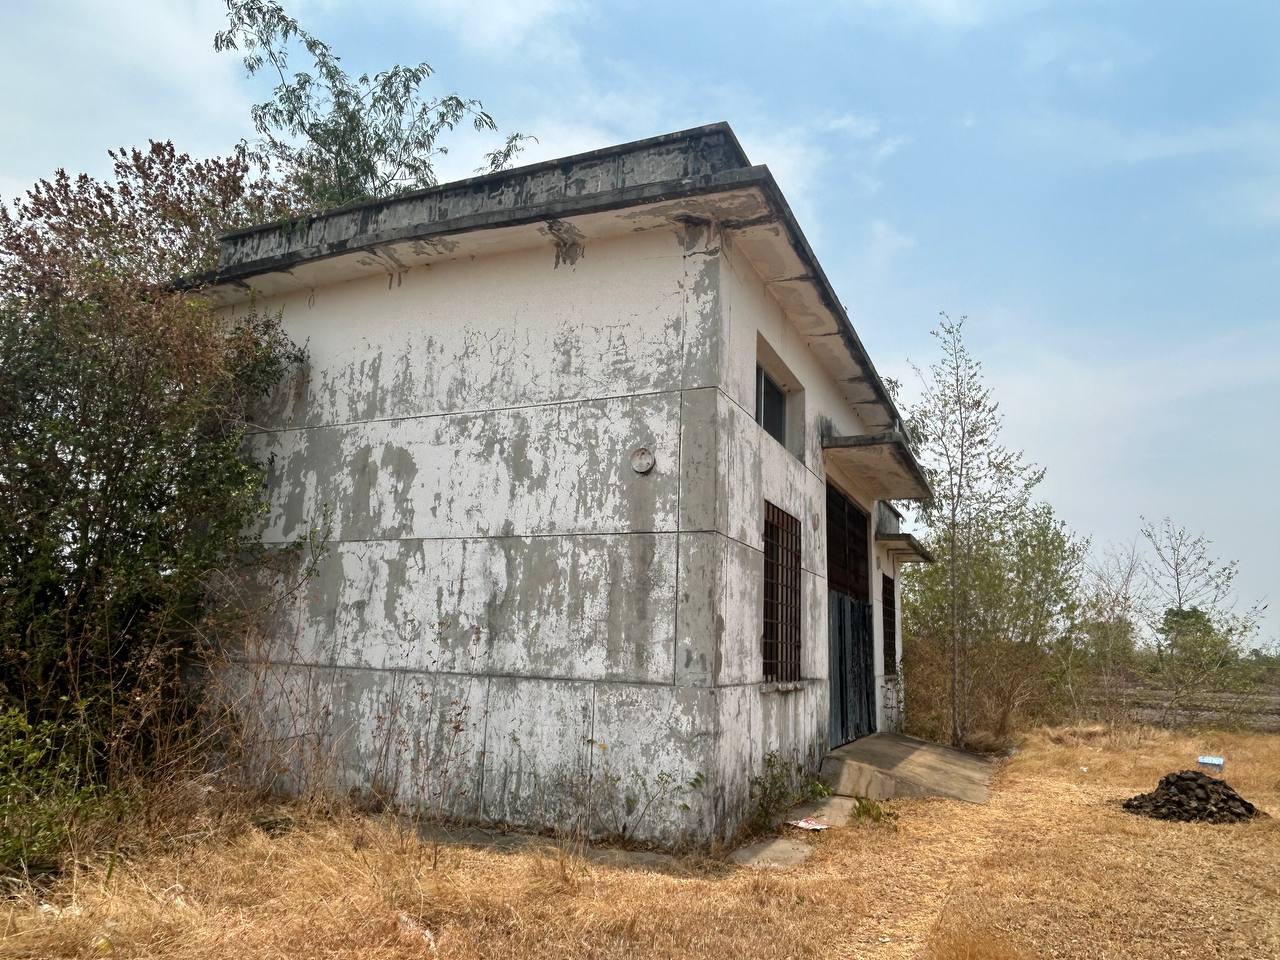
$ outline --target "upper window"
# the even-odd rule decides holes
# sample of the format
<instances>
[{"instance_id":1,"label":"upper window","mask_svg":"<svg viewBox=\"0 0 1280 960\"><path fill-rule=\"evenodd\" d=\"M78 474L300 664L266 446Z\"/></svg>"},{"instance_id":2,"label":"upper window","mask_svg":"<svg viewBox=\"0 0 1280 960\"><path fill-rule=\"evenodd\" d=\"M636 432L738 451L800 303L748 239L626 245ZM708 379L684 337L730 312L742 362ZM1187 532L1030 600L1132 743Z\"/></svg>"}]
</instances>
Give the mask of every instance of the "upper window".
<instances>
[{"instance_id":1,"label":"upper window","mask_svg":"<svg viewBox=\"0 0 1280 960\"><path fill-rule=\"evenodd\" d=\"M799 520L766 500L763 537L764 549L763 675L765 682L794 681L801 679L801 530Z\"/></svg>"},{"instance_id":2,"label":"upper window","mask_svg":"<svg viewBox=\"0 0 1280 960\"><path fill-rule=\"evenodd\" d=\"M802 462L805 458L805 393L798 379L763 337L757 334L757 360L755 374L755 420L765 431Z\"/></svg>"},{"instance_id":3,"label":"upper window","mask_svg":"<svg viewBox=\"0 0 1280 960\"><path fill-rule=\"evenodd\" d=\"M755 419L763 428L781 444L786 445L786 403L787 399L786 394L773 378L758 364L756 370L756 404Z\"/></svg>"}]
</instances>

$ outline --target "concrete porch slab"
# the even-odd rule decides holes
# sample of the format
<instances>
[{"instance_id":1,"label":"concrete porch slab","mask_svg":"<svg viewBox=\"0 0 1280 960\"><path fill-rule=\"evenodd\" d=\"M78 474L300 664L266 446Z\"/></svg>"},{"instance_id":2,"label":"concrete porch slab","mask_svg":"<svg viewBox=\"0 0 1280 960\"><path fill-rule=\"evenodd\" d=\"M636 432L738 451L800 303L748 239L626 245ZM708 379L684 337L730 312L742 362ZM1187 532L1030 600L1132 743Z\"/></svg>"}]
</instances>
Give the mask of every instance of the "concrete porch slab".
<instances>
[{"instance_id":1,"label":"concrete porch slab","mask_svg":"<svg viewBox=\"0 0 1280 960\"><path fill-rule=\"evenodd\" d=\"M853 797L833 795L824 799L803 803L790 810L784 818L788 821L809 817L827 822L833 826L846 826L850 821L856 802Z\"/></svg>"},{"instance_id":2,"label":"concrete porch slab","mask_svg":"<svg viewBox=\"0 0 1280 960\"><path fill-rule=\"evenodd\" d=\"M784 838L771 838L738 849L731 854L730 859L739 865L757 869L785 869L802 864L812 854L812 846L799 840Z\"/></svg>"},{"instance_id":3,"label":"concrete porch slab","mask_svg":"<svg viewBox=\"0 0 1280 960\"><path fill-rule=\"evenodd\" d=\"M831 751L824 760L819 778L837 795L882 800L898 797L946 797L974 803L985 803L988 798L991 778L995 770L994 762L985 758L921 739L893 733L878 733L857 740Z\"/></svg>"}]
</instances>

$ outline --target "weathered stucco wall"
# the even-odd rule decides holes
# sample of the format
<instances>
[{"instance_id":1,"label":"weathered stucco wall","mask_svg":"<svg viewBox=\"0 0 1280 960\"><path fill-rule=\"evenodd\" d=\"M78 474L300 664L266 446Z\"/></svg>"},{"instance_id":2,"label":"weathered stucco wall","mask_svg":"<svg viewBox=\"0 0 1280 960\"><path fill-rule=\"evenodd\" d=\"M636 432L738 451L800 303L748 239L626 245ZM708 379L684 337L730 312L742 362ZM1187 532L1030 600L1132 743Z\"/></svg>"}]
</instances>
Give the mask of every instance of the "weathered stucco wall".
<instances>
[{"instance_id":1,"label":"weathered stucco wall","mask_svg":"<svg viewBox=\"0 0 1280 960\"><path fill-rule=\"evenodd\" d=\"M729 804L742 802L751 777L761 774L765 756L773 752L795 768L814 770L828 748L828 674L825 487L829 478L873 517L876 502L861 489L857 479L827 466L822 449L823 434L859 435L869 432L746 259L726 244L721 295L725 320L723 385L718 397L721 453L727 466L718 527L726 537L724 569L726 625L720 709L721 737L715 778ZM769 500L802 521L802 682L796 685L762 683L763 581L763 500ZM762 339L803 389L803 461L754 422L755 374ZM893 728L897 718L885 708L889 694L884 673L880 573L897 574L885 549L870 545L879 729ZM730 823L744 811L730 808L722 819Z\"/></svg>"},{"instance_id":2,"label":"weathered stucco wall","mask_svg":"<svg viewBox=\"0 0 1280 960\"><path fill-rule=\"evenodd\" d=\"M280 741L316 745L305 757L338 789L380 793L466 818L542 828L572 826L591 807L597 826L671 844L730 837L750 808L750 785L770 752L812 771L826 751L828 710L824 431L867 432L747 261L715 225L688 222L599 240L567 254L555 237L491 256L462 257L257 302L252 309L281 310L287 331L310 351L307 369L272 402L252 446L270 465L264 539L284 547L322 532L326 545L311 577L268 626L269 667L256 666L261 712ZM762 685L762 507L766 498L802 520L803 680L787 689ZM757 338L765 339L806 390L803 460L784 449L753 421ZM652 472L635 472L630 453L639 446L654 452ZM871 511L854 478L835 477L843 488Z\"/></svg>"},{"instance_id":3,"label":"weathered stucco wall","mask_svg":"<svg viewBox=\"0 0 1280 960\"><path fill-rule=\"evenodd\" d=\"M269 464L265 540L285 546L322 530L328 546L298 598L272 622L265 712L282 738L311 722L330 745L326 775L338 788L391 793L407 804L439 793L440 807L461 816L541 827L567 826L594 805L598 827L617 825L669 844L707 834L710 789L669 788L710 774L717 726L714 691L702 684L708 664L695 658L709 602L680 572L698 546L682 533L714 496L693 423L698 396L719 378L718 250L701 227L672 227L595 243L568 261L553 244L363 279L255 304L255 310L282 310L285 328L310 351L307 370L276 398L252 446ZM656 464L646 475L631 468L637 446L653 450ZM661 794L638 823L645 796Z\"/></svg>"}]
</instances>

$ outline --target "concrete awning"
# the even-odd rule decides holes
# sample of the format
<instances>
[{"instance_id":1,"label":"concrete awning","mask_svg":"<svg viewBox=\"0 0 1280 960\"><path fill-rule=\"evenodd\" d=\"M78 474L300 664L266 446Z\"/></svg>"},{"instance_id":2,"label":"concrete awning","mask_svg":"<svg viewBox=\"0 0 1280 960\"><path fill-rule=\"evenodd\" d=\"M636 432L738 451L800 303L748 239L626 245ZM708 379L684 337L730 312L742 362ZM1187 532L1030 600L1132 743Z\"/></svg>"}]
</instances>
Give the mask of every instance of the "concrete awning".
<instances>
[{"instance_id":1,"label":"concrete awning","mask_svg":"<svg viewBox=\"0 0 1280 960\"><path fill-rule=\"evenodd\" d=\"M931 491L923 471L900 431L891 431L868 435L827 437L823 442L824 452L828 461L847 473L870 495L880 500L923 500L931 497Z\"/></svg>"},{"instance_id":2,"label":"concrete awning","mask_svg":"<svg viewBox=\"0 0 1280 960\"><path fill-rule=\"evenodd\" d=\"M887 549L889 556L899 562L915 562L934 563L934 557L913 535L905 533L877 533L875 537L875 543L884 545Z\"/></svg>"}]
</instances>

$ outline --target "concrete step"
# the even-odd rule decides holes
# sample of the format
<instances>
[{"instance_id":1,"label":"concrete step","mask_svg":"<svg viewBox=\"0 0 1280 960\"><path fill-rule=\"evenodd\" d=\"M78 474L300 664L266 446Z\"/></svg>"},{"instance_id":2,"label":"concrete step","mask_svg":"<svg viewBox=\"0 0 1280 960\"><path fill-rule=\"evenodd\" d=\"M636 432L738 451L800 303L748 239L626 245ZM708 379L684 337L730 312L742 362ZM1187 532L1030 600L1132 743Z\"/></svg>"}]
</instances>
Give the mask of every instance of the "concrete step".
<instances>
[{"instance_id":1,"label":"concrete step","mask_svg":"<svg viewBox=\"0 0 1280 960\"><path fill-rule=\"evenodd\" d=\"M938 744L899 734L881 733L862 738L831 751L824 760L820 774L821 781L837 795L883 800L901 797L946 797L974 803L986 803L995 764L988 759Z\"/></svg>"}]
</instances>

